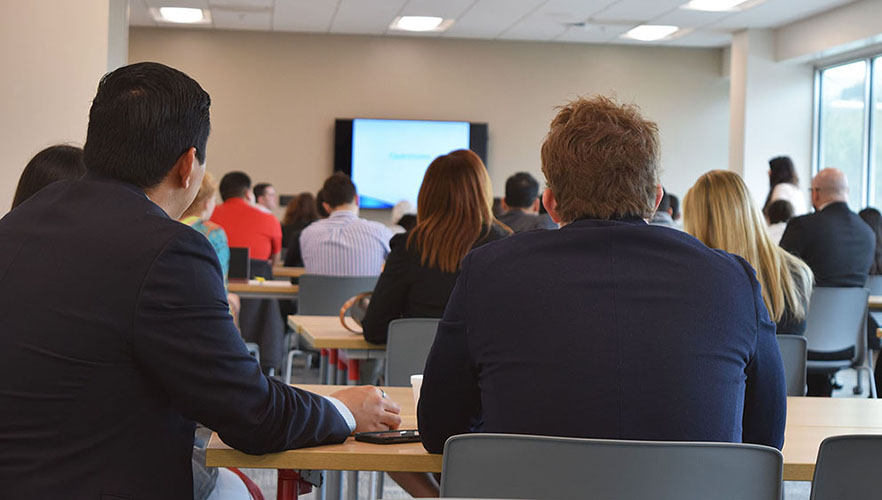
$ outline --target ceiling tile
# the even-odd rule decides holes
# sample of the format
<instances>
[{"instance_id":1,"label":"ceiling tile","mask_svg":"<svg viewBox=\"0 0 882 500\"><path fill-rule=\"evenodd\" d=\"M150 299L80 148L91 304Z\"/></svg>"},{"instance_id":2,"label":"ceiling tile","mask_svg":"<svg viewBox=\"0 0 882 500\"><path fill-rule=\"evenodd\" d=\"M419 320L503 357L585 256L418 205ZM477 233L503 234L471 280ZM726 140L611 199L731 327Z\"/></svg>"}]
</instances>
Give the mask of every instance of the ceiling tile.
<instances>
[{"instance_id":1,"label":"ceiling tile","mask_svg":"<svg viewBox=\"0 0 882 500\"><path fill-rule=\"evenodd\" d=\"M731 15L729 12L710 12L681 9L678 8L659 17L651 19L650 24L678 26L684 28L695 28L704 26L721 20Z\"/></svg>"},{"instance_id":2,"label":"ceiling tile","mask_svg":"<svg viewBox=\"0 0 882 500\"><path fill-rule=\"evenodd\" d=\"M696 30L691 33L667 42L663 45L670 46L693 47L722 47L727 46L732 42L732 37L731 33L718 31L706 30Z\"/></svg>"},{"instance_id":3,"label":"ceiling tile","mask_svg":"<svg viewBox=\"0 0 882 500\"><path fill-rule=\"evenodd\" d=\"M458 19L442 36L449 37L468 37L493 39L499 36L541 5L545 0L479 0Z\"/></svg>"},{"instance_id":4,"label":"ceiling tile","mask_svg":"<svg viewBox=\"0 0 882 500\"><path fill-rule=\"evenodd\" d=\"M595 14L614 4L618 0L549 0L534 12L530 17L539 17L553 19L559 22L564 23L583 22Z\"/></svg>"},{"instance_id":5,"label":"ceiling tile","mask_svg":"<svg viewBox=\"0 0 882 500\"><path fill-rule=\"evenodd\" d=\"M614 39L634 26L626 25L614 25L590 24L587 28L577 27L571 27L554 40L556 41L567 42L602 43L609 41Z\"/></svg>"},{"instance_id":6,"label":"ceiling tile","mask_svg":"<svg viewBox=\"0 0 882 500\"><path fill-rule=\"evenodd\" d=\"M500 39L517 40L534 40L547 41L552 40L561 35L568 28L560 23L547 22L545 23L521 23L499 36Z\"/></svg>"},{"instance_id":7,"label":"ceiling tile","mask_svg":"<svg viewBox=\"0 0 882 500\"><path fill-rule=\"evenodd\" d=\"M335 17L332 22L330 32L335 33L360 34L384 34L394 19L402 9L407 0L341 0Z\"/></svg>"},{"instance_id":8,"label":"ceiling tile","mask_svg":"<svg viewBox=\"0 0 882 500\"><path fill-rule=\"evenodd\" d=\"M469 9L469 8L479 0L409 0L398 15L419 16L432 16L441 17L445 19L456 19Z\"/></svg>"},{"instance_id":9,"label":"ceiling tile","mask_svg":"<svg viewBox=\"0 0 882 500\"><path fill-rule=\"evenodd\" d=\"M129 24L136 26L155 26L156 23L149 11L148 7L143 0L129 0Z\"/></svg>"},{"instance_id":10,"label":"ceiling tile","mask_svg":"<svg viewBox=\"0 0 882 500\"><path fill-rule=\"evenodd\" d=\"M340 0L276 0L273 16L273 29L279 31L318 32L327 32L330 28Z\"/></svg>"},{"instance_id":11,"label":"ceiling tile","mask_svg":"<svg viewBox=\"0 0 882 500\"><path fill-rule=\"evenodd\" d=\"M834 8L852 1L850 0L766 0L766 1L747 10L736 12L718 22L710 25L715 29L739 30L749 28L767 28L778 27Z\"/></svg>"},{"instance_id":12,"label":"ceiling tile","mask_svg":"<svg viewBox=\"0 0 882 500\"><path fill-rule=\"evenodd\" d=\"M219 8L213 8L211 12L214 26L220 29L247 30L270 30L272 25L271 12L267 10L256 11L231 10Z\"/></svg>"},{"instance_id":13,"label":"ceiling tile","mask_svg":"<svg viewBox=\"0 0 882 500\"><path fill-rule=\"evenodd\" d=\"M194 8L209 9L208 0L145 0L147 5L154 8L165 7L179 7Z\"/></svg>"},{"instance_id":14,"label":"ceiling tile","mask_svg":"<svg viewBox=\"0 0 882 500\"><path fill-rule=\"evenodd\" d=\"M610 0L550 0L542 5L516 24L501 34L498 38L505 39L532 40L551 40L561 35L574 23L583 23L593 13L605 7L610 4Z\"/></svg>"},{"instance_id":15,"label":"ceiling tile","mask_svg":"<svg viewBox=\"0 0 882 500\"><path fill-rule=\"evenodd\" d=\"M595 14L592 19L602 23L610 21L629 21L646 22L662 15L677 8L687 0L620 0L609 7Z\"/></svg>"},{"instance_id":16,"label":"ceiling tile","mask_svg":"<svg viewBox=\"0 0 882 500\"><path fill-rule=\"evenodd\" d=\"M234 9L249 10L264 10L273 8L273 0L208 0L211 7L225 7Z\"/></svg>"}]
</instances>

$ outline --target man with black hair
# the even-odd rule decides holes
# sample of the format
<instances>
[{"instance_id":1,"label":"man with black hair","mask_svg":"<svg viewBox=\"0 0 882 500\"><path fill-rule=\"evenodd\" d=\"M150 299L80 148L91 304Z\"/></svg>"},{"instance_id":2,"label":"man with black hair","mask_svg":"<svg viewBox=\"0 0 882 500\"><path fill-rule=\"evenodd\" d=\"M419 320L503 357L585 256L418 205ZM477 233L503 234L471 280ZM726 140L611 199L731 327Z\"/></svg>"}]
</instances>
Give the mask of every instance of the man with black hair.
<instances>
[{"instance_id":1,"label":"man with black hair","mask_svg":"<svg viewBox=\"0 0 882 500\"><path fill-rule=\"evenodd\" d=\"M382 430L399 425L398 408L373 387L352 388L326 399L264 376L242 341L230 315L217 256L207 238L177 220L194 199L204 174L210 98L197 82L177 70L155 63L140 63L120 68L102 78L91 107L84 156L88 174L83 180L59 181L45 188L0 220L0 439L0 490L4 499L59 498L193 499L191 463L195 420L215 430L227 444L254 455L344 440L355 430Z\"/></svg>"},{"instance_id":2,"label":"man with black hair","mask_svg":"<svg viewBox=\"0 0 882 500\"><path fill-rule=\"evenodd\" d=\"M668 194L672 220L677 224L681 217L680 208L680 201L677 196L672 194Z\"/></svg>"},{"instance_id":3,"label":"man with black hair","mask_svg":"<svg viewBox=\"0 0 882 500\"><path fill-rule=\"evenodd\" d=\"M321 190L323 200L321 204L322 208L329 213L329 217L314 222L302 230L300 238L300 245L304 266L307 273L336 276L379 276L390 250L389 242L394 234L385 225L358 217L359 204L355 185L347 175L337 171L325 181Z\"/></svg>"},{"instance_id":4,"label":"man with black hair","mask_svg":"<svg viewBox=\"0 0 882 500\"><path fill-rule=\"evenodd\" d=\"M274 186L268 183L259 183L254 186L253 191L256 206L261 209L265 209L266 212L271 213L278 208L278 196Z\"/></svg>"},{"instance_id":5,"label":"man with black hair","mask_svg":"<svg viewBox=\"0 0 882 500\"><path fill-rule=\"evenodd\" d=\"M539 184L533 176L525 172L518 172L506 180L505 197L502 201L503 212L497 219L512 229L515 233L540 229L557 229L557 225L547 215L539 214L540 201L539 196Z\"/></svg>"},{"instance_id":6,"label":"man with black hair","mask_svg":"<svg viewBox=\"0 0 882 500\"><path fill-rule=\"evenodd\" d=\"M279 264L282 241L281 223L265 208L255 204L249 176L243 172L234 171L223 175L219 188L223 202L216 207L211 217L211 221L223 227L227 234L230 247L249 247L251 260L257 261L257 275L266 278L271 278L271 266Z\"/></svg>"}]
</instances>

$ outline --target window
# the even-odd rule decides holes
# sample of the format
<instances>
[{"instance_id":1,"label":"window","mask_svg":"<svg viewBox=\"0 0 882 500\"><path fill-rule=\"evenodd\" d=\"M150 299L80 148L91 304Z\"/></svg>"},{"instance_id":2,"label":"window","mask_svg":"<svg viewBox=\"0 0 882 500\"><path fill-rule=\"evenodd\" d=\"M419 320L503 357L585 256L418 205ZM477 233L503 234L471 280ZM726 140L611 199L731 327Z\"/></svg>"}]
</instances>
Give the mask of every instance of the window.
<instances>
[{"instance_id":1,"label":"window","mask_svg":"<svg viewBox=\"0 0 882 500\"><path fill-rule=\"evenodd\" d=\"M882 122L882 56L871 59L864 59L821 69L818 76L819 85L817 155L815 163L815 170L828 167L836 167L846 174L850 186L849 205L855 210L871 205L882 205Z\"/></svg>"}]
</instances>

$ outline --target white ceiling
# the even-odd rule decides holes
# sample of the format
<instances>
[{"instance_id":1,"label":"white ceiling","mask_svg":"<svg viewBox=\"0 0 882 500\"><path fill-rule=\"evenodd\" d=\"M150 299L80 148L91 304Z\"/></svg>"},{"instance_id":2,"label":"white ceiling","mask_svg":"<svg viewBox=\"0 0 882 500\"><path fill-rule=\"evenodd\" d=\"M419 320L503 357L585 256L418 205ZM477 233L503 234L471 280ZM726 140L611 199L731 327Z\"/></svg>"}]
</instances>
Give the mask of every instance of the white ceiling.
<instances>
[{"instance_id":1,"label":"white ceiling","mask_svg":"<svg viewBox=\"0 0 882 500\"><path fill-rule=\"evenodd\" d=\"M173 25L154 21L148 9L166 6L193 7L211 10L212 23L196 27L215 29L352 34L570 42L577 43L647 43L620 39L619 35L640 24L669 24L685 28L675 39L650 43L657 45L715 47L728 45L733 32L748 28L773 28L829 10L855 0L765 0L749 9L736 12L702 12L679 9L688 0L131 0L131 24L136 26L191 27L195 25ZM444 33L421 33L391 32L388 28L394 18L403 15L439 16L456 22Z\"/></svg>"}]
</instances>

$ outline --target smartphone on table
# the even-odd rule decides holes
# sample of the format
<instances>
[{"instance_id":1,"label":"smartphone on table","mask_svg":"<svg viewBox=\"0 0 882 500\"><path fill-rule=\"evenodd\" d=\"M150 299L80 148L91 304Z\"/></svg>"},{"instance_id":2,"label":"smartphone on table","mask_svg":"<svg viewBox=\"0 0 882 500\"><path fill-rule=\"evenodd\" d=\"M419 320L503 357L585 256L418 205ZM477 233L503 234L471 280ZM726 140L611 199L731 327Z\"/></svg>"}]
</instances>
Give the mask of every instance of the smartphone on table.
<instances>
[{"instance_id":1,"label":"smartphone on table","mask_svg":"<svg viewBox=\"0 0 882 500\"><path fill-rule=\"evenodd\" d=\"M363 432L355 434L355 440L358 441L376 444L393 444L419 442L420 440L419 431L415 429L410 430L399 430L368 432Z\"/></svg>"}]
</instances>

